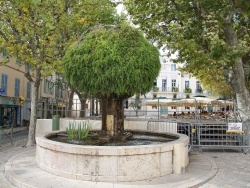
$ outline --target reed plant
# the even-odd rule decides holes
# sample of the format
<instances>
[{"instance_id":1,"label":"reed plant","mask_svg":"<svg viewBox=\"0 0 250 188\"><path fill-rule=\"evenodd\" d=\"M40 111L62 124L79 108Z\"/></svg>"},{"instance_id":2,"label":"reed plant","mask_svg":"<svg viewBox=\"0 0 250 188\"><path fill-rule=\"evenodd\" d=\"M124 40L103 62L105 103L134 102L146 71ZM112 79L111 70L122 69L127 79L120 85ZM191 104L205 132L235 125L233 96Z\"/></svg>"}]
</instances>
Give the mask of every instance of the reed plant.
<instances>
[{"instance_id":1,"label":"reed plant","mask_svg":"<svg viewBox=\"0 0 250 188\"><path fill-rule=\"evenodd\" d=\"M77 131L78 135L78 139L81 140L86 140L88 136L90 129L91 131L91 127L89 123L90 122L84 121L83 122L79 122L78 127L78 133Z\"/></svg>"},{"instance_id":2,"label":"reed plant","mask_svg":"<svg viewBox=\"0 0 250 188\"><path fill-rule=\"evenodd\" d=\"M77 132L76 127L75 129L76 125L76 122L75 121L73 122L69 122L69 126L70 127L66 128L66 132L69 139L75 139Z\"/></svg>"},{"instance_id":3,"label":"reed plant","mask_svg":"<svg viewBox=\"0 0 250 188\"><path fill-rule=\"evenodd\" d=\"M69 127L66 130L66 134L67 132L68 139L74 140L78 139L79 140L86 140L91 129L91 126L89 122L87 121L78 122L78 123L77 125L75 121L73 122L70 121L69 123Z\"/></svg>"}]
</instances>

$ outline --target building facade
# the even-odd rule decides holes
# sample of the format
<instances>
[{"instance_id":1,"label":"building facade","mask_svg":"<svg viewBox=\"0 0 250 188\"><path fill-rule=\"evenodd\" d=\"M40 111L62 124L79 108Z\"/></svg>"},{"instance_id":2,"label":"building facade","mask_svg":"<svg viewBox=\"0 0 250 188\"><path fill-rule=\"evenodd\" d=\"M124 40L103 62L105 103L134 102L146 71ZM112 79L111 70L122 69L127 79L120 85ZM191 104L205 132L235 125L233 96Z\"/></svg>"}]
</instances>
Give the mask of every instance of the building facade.
<instances>
[{"instance_id":1,"label":"building facade","mask_svg":"<svg viewBox=\"0 0 250 188\"><path fill-rule=\"evenodd\" d=\"M24 125L29 122L31 107L31 99L32 83L29 82L24 75L25 71L25 66L21 64L17 58L12 58L7 64L0 66L0 115L2 122L0 120L0 126L4 124L3 118L10 114L12 119L17 119L16 126ZM154 83L154 88L145 96L149 99L157 97L163 97L171 99L174 98L183 98L192 97L198 94L207 94L207 92L202 90L202 87L200 83L196 78L191 76L187 73L179 71L178 69L180 65L174 63L166 56L162 55L160 58L161 62L161 69L159 74ZM62 77L58 77L58 75L53 75L48 77L44 77L41 81L38 96L39 102L37 112L37 118L50 118L57 113L63 118L66 112L68 101L68 89L65 84L63 85ZM75 105L72 107L75 112L74 117L78 117L77 112L81 107L74 108L80 101L74 100ZM91 105L89 104L85 107L86 115L88 115L91 110ZM175 109L166 109L163 106L160 110L163 114ZM0 57L0 61L3 61L6 55L3 52ZM146 111L157 111L157 109L150 109L153 107L147 107ZM20 97L25 100L20 102Z\"/></svg>"},{"instance_id":2,"label":"building facade","mask_svg":"<svg viewBox=\"0 0 250 188\"><path fill-rule=\"evenodd\" d=\"M31 107L31 101L32 83L30 83L24 75L25 71L25 65L22 65L18 58L11 58L8 63L0 66L0 119L1 117L0 126L9 123L13 123L13 126L19 126L24 125L29 123ZM59 106L59 113L61 113L65 107L61 105L62 101L66 99L67 91L66 85L63 87L59 87L58 80L59 80L56 75L53 75L48 77L44 77L41 81L38 96L38 101L37 118L51 118L57 107ZM0 56L1 63L7 55L3 52ZM6 121L3 119L7 119L7 115L10 121Z\"/></svg>"},{"instance_id":3,"label":"building facade","mask_svg":"<svg viewBox=\"0 0 250 188\"><path fill-rule=\"evenodd\" d=\"M167 56L162 55L160 58L161 64L161 69L159 74L157 78L154 83L154 86L150 93L147 95L150 99L150 95L153 98L157 96L158 97L175 98L183 98L192 97L196 95L201 94L207 95L208 93L207 91L203 91L201 83L196 78L185 72L181 72L179 69L181 66L181 64L176 64L171 61Z\"/></svg>"}]
</instances>

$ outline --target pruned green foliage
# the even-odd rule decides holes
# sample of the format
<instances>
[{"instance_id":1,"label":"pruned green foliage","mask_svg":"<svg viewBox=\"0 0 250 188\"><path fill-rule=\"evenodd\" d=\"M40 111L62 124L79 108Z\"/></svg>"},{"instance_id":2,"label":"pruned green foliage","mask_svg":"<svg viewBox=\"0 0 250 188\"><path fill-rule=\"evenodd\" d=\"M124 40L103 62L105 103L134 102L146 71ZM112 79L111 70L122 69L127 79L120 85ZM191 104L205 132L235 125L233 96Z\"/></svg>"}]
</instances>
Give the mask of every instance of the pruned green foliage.
<instances>
[{"instance_id":1,"label":"pruned green foliage","mask_svg":"<svg viewBox=\"0 0 250 188\"><path fill-rule=\"evenodd\" d=\"M130 26L124 24L120 26L97 26L84 36L84 38L72 45L66 53L62 64L66 75L71 84L80 90L90 95L94 95L98 97L107 97L112 96L116 97L131 96L135 93L145 93L149 91L152 86L154 80L157 76L160 68L159 53L156 47L155 47L145 39L141 32Z\"/></svg>"}]
</instances>

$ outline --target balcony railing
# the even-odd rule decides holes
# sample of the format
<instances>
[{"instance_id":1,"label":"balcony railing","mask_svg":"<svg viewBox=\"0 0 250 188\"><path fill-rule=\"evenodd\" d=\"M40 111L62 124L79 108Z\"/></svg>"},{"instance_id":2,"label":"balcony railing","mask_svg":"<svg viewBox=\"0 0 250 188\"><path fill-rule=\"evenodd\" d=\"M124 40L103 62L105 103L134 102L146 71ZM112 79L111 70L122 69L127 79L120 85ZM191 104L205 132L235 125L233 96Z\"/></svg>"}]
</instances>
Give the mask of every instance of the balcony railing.
<instances>
[{"instance_id":1,"label":"balcony railing","mask_svg":"<svg viewBox=\"0 0 250 188\"><path fill-rule=\"evenodd\" d=\"M177 89L172 87L159 87L159 89L160 90L156 91L151 90L154 92L179 92L179 91L178 87Z\"/></svg>"},{"instance_id":2,"label":"balcony railing","mask_svg":"<svg viewBox=\"0 0 250 188\"><path fill-rule=\"evenodd\" d=\"M189 93L191 92L187 92L187 90L185 88L181 90L179 88L169 87L157 87L160 89L157 91L153 91L153 88L151 91L155 93L160 92L172 92L170 93L176 92ZM197 90L192 90L191 93L202 94L203 92L203 90L201 89L195 89Z\"/></svg>"},{"instance_id":3,"label":"balcony railing","mask_svg":"<svg viewBox=\"0 0 250 188\"><path fill-rule=\"evenodd\" d=\"M186 93L186 90L185 89L181 90L179 88L173 87L159 87L159 90L157 91L150 90L155 93L160 92L172 92L170 93L177 92L181 92Z\"/></svg>"}]
</instances>

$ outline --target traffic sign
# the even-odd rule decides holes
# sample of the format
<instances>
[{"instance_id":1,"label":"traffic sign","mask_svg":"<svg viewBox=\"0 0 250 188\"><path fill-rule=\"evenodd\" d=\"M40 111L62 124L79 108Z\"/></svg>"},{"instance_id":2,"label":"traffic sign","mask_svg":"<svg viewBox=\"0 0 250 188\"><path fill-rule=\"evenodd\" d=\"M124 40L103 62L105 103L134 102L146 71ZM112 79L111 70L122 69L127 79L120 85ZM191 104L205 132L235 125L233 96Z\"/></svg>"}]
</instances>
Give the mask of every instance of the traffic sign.
<instances>
[{"instance_id":1,"label":"traffic sign","mask_svg":"<svg viewBox=\"0 0 250 188\"><path fill-rule=\"evenodd\" d=\"M19 100L20 105L21 105L25 102L25 98L21 96L20 95Z\"/></svg>"}]
</instances>

